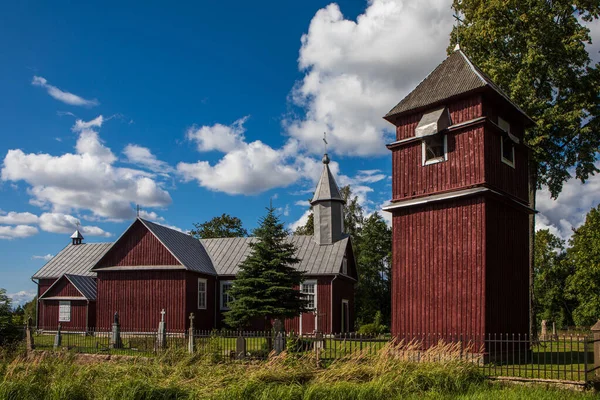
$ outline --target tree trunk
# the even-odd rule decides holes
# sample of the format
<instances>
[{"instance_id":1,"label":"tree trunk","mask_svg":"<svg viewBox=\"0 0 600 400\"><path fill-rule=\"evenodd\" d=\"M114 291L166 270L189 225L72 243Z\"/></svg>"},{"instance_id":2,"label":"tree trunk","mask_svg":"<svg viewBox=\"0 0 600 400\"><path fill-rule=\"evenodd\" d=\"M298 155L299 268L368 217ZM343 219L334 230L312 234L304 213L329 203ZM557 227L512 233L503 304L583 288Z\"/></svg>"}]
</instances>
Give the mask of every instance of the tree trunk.
<instances>
[{"instance_id":1,"label":"tree trunk","mask_svg":"<svg viewBox=\"0 0 600 400\"><path fill-rule=\"evenodd\" d=\"M529 215L529 320L529 330L530 340L536 336L537 332L536 316L534 292L534 284L535 236L535 211ZM537 164L533 159L531 150L529 154L529 198L530 207L535 210L536 206L537 174Z\"/></svg>"}]
</instances>

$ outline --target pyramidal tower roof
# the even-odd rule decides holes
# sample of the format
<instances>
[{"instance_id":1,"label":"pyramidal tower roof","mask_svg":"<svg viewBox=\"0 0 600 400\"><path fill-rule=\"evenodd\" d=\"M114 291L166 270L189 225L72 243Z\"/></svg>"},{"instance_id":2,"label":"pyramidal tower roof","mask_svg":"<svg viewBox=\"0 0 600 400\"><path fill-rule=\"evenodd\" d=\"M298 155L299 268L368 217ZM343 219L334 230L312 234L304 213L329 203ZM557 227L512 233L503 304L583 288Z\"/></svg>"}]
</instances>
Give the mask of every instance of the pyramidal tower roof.
<instances>
[{"instance_id":1,"label":"pyramidal tower roof","mask_svg":"<svg viewBox=\"0 0 600 400\"><path fill-rule=\"evenodd\" d=\"M345 203L333 176L330 170L329 165L330 160L327 153L323 157L322 161L324 165L323 170L314 195L313 199L311 201L311 205L321 201L337 201Z\"/></svg>"},{"instance_id":2,"label":"pyramidal tower roof","mask_svg":"<svg viewBox=\"0 0 600 400\"><path fill-rule=\"evenodd\" d=\"M533 123L529 116L514 103L510 99L497 85L476 66L472 62L459 47L439 65L410 93L385 115L385 119L393 123L394 117L441 103L448 99L474 91L489 88L507 101L524 116L527 121Z\"/></svg>"},{"instance_id":3,"label":"pyramidal tower roof","mask_svg":"<svg viewBox=\"0 0 600 400\"><path fill-rule=\"evenodd\" d=\"M84 238L79 229L75 229L77 230L71 235L71 239L81 239L83 240Z\"/></svg>"}]
</instances>

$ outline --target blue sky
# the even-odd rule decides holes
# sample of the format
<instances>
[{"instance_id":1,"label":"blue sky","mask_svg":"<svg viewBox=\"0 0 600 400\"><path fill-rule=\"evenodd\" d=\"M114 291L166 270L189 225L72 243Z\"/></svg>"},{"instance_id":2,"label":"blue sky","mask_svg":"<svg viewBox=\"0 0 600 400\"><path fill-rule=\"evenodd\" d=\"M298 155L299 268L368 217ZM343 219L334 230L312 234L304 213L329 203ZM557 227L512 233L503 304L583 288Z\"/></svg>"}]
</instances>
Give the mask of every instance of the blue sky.
<instances>
[{"instance_id":1,"label":"blue sky","mask_svg":"<svg viewBox=\"0 0 600 400\"><path fill-rule=\"evenodd\" d=\"M321 170L322 134L327 130L332 166L340 185L351 184L367 212L378 210L390 197L391 158L384 146L394 131L381 117L443 60L453 19L449 1L371 0L365 1L241 2L194 2L193 6L153 2L127 3L43 4L16 2L4 4L0 13L0 164L0 284L19 301L30 296L35 287L30 276L68 243L76 223L81 222L87 242L110 241L119 236L135 216L135 203L140 203L145 217L184 230L224 212L240 217L251 230L271 199L291 228L306 216L308 198ZM564 201L552 202L541 194L543 224L566 236L593 204L596 179L583 186L571 181ZM578 193L589 193L584 202Z\"/></svg>"}]
</instances>

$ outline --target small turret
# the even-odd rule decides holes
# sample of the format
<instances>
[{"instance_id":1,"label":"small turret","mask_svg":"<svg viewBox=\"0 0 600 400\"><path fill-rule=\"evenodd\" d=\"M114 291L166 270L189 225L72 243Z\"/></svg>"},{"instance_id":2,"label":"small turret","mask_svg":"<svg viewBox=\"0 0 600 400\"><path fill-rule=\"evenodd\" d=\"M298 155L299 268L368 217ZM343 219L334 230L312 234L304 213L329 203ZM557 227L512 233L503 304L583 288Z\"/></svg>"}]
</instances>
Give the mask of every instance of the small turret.
<instances>
[{"instance_id":1,"label":"small turret","mask_svg":"<svg viewBox=\"0 0 600 400\"><path fill-rule=\"evenodd\" d=\"M324 165L322 173L313 198L311 202L314 214L314 240L321 245L334 243L343 237L344 229L343 209L345 202L340 193L339 189L329 168L330 160L326 152L322 160Z\"/></svg>"},{"instance_id":2,"label":"small turret","mask_svg":"<svg viewBox=\"0 0 600 400\"><path fill-rule=\"evenodd\" d=\"M77 230L71 235L72 243L74 245L80 245L84 239L84 238L79 229L75 229Z\"/></svg>"}]
</instances>

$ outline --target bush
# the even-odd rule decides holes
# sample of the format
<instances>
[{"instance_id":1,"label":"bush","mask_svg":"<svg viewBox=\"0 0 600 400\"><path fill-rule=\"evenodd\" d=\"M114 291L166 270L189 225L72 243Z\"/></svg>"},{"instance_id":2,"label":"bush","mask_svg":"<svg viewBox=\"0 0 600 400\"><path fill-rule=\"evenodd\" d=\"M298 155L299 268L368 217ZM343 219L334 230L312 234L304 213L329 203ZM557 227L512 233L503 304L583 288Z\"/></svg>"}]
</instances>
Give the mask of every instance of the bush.
<instances>
[{"instance_id":1,"label":"bush","mask_svg":"<svg viewBox=\"0 0 600 400\"><path fill-rule=\"evenodd\" d=\"M368 335L372 335L373 336L382 334L388 332L388 327L382 323L382 316L379 310L375 315L374 322L372 323L364 324L358 328L358 334Z\"/></svg>"}]
</instances>

